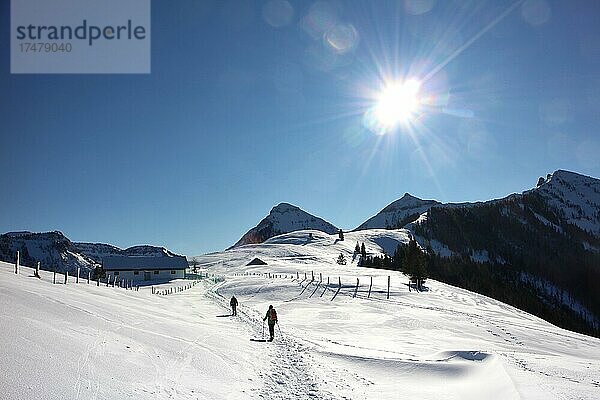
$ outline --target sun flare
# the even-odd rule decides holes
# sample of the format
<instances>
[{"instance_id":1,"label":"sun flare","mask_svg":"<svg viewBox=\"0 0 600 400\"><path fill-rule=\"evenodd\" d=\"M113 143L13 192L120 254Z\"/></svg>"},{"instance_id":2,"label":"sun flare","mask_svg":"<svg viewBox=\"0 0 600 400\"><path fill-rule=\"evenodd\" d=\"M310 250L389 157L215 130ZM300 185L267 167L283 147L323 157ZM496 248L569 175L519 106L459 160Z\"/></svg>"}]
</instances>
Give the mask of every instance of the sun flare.
<instances>
[{"instance_id":1,"label":"sun flare","mask_svg":"<svg viewBox=\"0 0 600 400\"><path fill-rule=\"evenodd\" d=\"M410 79L403 82L395 82L386 86L381 92L378 97L375 109L375 116L378 122L383 126L389 128L401 123L406 123L412 120L418 111L421 104L419 93L421 83L414 79Z\"/></svg>"}]
</instances>

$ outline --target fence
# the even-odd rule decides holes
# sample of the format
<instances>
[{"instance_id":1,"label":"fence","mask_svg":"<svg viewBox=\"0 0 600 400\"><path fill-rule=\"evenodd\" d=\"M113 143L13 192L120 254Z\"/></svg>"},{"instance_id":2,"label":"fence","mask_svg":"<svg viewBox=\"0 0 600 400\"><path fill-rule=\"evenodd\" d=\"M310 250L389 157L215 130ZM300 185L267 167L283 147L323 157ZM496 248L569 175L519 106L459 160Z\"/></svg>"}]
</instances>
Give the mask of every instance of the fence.
<instances>
[{"instance_id":1,"label":"fence","mask_svg":"<svg viewBox=\"0 0 600 400\"><path fill-rule=\"evenodd\" d=\"M46 270L47 273L52 274L52 284L62 284L66 285L72 283L78 284L82 281L89 285L94 284L97 286L122 288L126 290L139 291L140 283L130 279L121 279L108 273L104 278L97 277L93 280L90 269L82 272L78 266L74 274L70 275L68 270L59 272L55 268L50 271ZM195 286L200 280L192 278L192 281L182 286L177 286L166 289L159 289L151 285L152 294L165 295L182 292ZM14 272L17 275L21 273L21 260L20 253L18 250L15 257ZM33 269L33 276L39 279L43 279L40 273L42 263L38 261ZM213 279L217 280L221 278L213 274ZM201 274L199 276L201 280L204 275ZM206 274L204 277L208 278L210 274Z\"/></svg>"},{"instance_id":2,"label":"fence","mask_svg":"<svg viewBox=\"0 0 600 400\"><path fill-rule=\"evenodd\" d=\"M327 275L325 284L322 273L318 273L318 279L313 271L300 273L297 270L295 274L278 274L267 272L254 272L236 273L232 276L257 276L269 279L289 279L298 283L303 288L297 297L309 292L308 299L318 294L318 297L323 297L327 291L331 291L333 295L329 301L334 301L340 293L347 295L353 298L375 298L388 300L392 297L398 295L402 292L419 291L415 288L411 289L411 280L406 283L402 283L400 277L397 282L401 282L398 287L392 287L392 275L382 276L383 282L379 281L379 286L374 286L374 281L373 276L367 276L366 283L364 277L356 277L356 284L353 279L349 281L347 275L345 278L347 283L342 283L342 276L335 276L333 280ZM311 285L315 288L308 290ZM361 286L361 279L363 279L363 286ZM406 289L401 291L397 288Z\"/></svg>"}]
</instances>

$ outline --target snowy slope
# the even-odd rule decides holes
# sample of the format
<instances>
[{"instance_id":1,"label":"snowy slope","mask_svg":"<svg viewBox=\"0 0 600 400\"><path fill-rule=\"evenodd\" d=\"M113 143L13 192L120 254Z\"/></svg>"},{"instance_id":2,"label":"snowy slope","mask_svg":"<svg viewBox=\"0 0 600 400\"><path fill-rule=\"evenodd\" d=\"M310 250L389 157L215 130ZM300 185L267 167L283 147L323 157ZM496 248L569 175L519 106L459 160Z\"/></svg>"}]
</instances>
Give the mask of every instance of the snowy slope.
<instances>
[{"instance_id":1,"label":"snowy slope","mask_svg":"<svg viewBox=\"0 0 600 400\"><path fill-rule=\"evenodd\" d=\"M0 263L0 337L11 346L3 346L0 358L0 391L6 398L99 399L127 398L132 399L387 399L410 398L445 399L596 399L600 391L600 340L566 331L498 301L431 280L427 282L429 292L409 292L405 278L396 272L359 268L353 261L342 267L334 262L337 254L344 251L350 260L355 242L364 242L369 252L378 253L391 244L408 240L408 231L373 230L347 233L345 242L336 241L336 236L314 231L299 231L273 238L263 244L242 246L225 252L199 257L209 273L216 273L225 279L214 282L206 281L189 290L167 296L152 295L149 287L136 292L84 284L52 285L49 274L40 280L31 277L30 270L14 276L11 264ZM262 317L270 303L278 309L279 323L274 343L253 342L248 339L262 336ZM226 317L228 300L233 293L240 300L239 317ZM268 261L268 266L244 266L254 254ZM387 276L391 276L391 297L386 299ZM344 287L332 302L339 278ZM361 280L357 296L353 297L357 277ZM374 280L370 297L367 292L371 276ZM317 281L309 283L312 272ZM324 287L328 277L332 285Z\"/></svg>"},{"instance_id":2,"label":"snowy slope","mask_svg":"<svg viewBox=\"0 0 600 400\"><path fill-rule=\"evenodd\" d=\"M373 229L396 229L404 227L408 223L413 221L433 206L440 204L437 200L423 200L406 193L403 197L393 202L380 211L380 212L360 225L356 230Z\"/></svg>"},{"instance_id":3,"label":"snowy slope","mask_svg":"<svg viewBox=\"0 0 600 400\"><path fill-rule=\"evenodd\" d=\"M304 211L297 207L287 203L280 203L271 210L269 214L255 227L249 230L233 247L239 246L247 244L260 243L274 236L284 233L305 229L312 229L322 231L326 233L332 234L338 231L336 227L321 218L314 216Z\"/></svg>"}]
</instances>

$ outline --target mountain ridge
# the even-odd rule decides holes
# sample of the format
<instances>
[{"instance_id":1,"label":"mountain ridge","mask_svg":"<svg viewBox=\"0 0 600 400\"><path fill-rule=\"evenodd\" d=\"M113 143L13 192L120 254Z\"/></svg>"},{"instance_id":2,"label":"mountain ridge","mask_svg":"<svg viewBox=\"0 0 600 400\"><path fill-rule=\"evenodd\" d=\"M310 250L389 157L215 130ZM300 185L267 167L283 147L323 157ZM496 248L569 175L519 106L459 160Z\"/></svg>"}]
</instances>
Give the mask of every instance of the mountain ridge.
<instances>
[{"instance_id":1,"label":"mountain ridge","mask_svg":"<svg viewBox=\"0 0 600 400\"><path fill-rule=\"evenodd\" d=\"M32 266L39 261L42 269L50 270L55 269L59 272L75 272L78 268L84 270L93 270L101 263L102 257L113 255L136 256L171 257L178 255L163 247L144 245L138 245L123 249L110 244L98 243L73 242L60 231L39 232L19 231L0 234L0 260L8 262L15 262L16 251L20 251L20 264Z\"/></svg>"}]
</instances>

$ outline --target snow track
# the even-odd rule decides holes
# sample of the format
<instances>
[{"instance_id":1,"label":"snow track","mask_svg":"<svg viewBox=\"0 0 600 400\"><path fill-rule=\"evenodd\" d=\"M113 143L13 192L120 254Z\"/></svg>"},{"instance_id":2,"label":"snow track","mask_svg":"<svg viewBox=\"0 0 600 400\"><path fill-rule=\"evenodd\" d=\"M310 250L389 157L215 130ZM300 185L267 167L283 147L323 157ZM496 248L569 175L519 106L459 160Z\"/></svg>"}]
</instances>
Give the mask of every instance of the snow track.
<instances>
[{"instance_id":1,"label":"snow track","mask_svg":"<svg viewBox=\"0 0 600 400\"><path fill-rule=\"evenodd\" d=\"M300 343L294 336L288 333L283 333L280 327L276 325L276 340L272 342L253 342L256 346L256 351L266 353L269 358L269 369L258 373L263 385L251 389L251 393L259 398L272 399L301 399L316 398L326 400L332 400L337 399L329 392L319 389L317 373L312 368L313 362L308 348ZM254 333L254 337L261 338L268 336L268 329L262 320L261 313L257 310L239 307L238 315L235 319L249 326ZM227 282L222 282L215 285L207 292L207 296L211 298L229 313L228 299L220 294L219 289ZM261 288L260 286L257 295Z\"/></svg>"}]
</instances>

